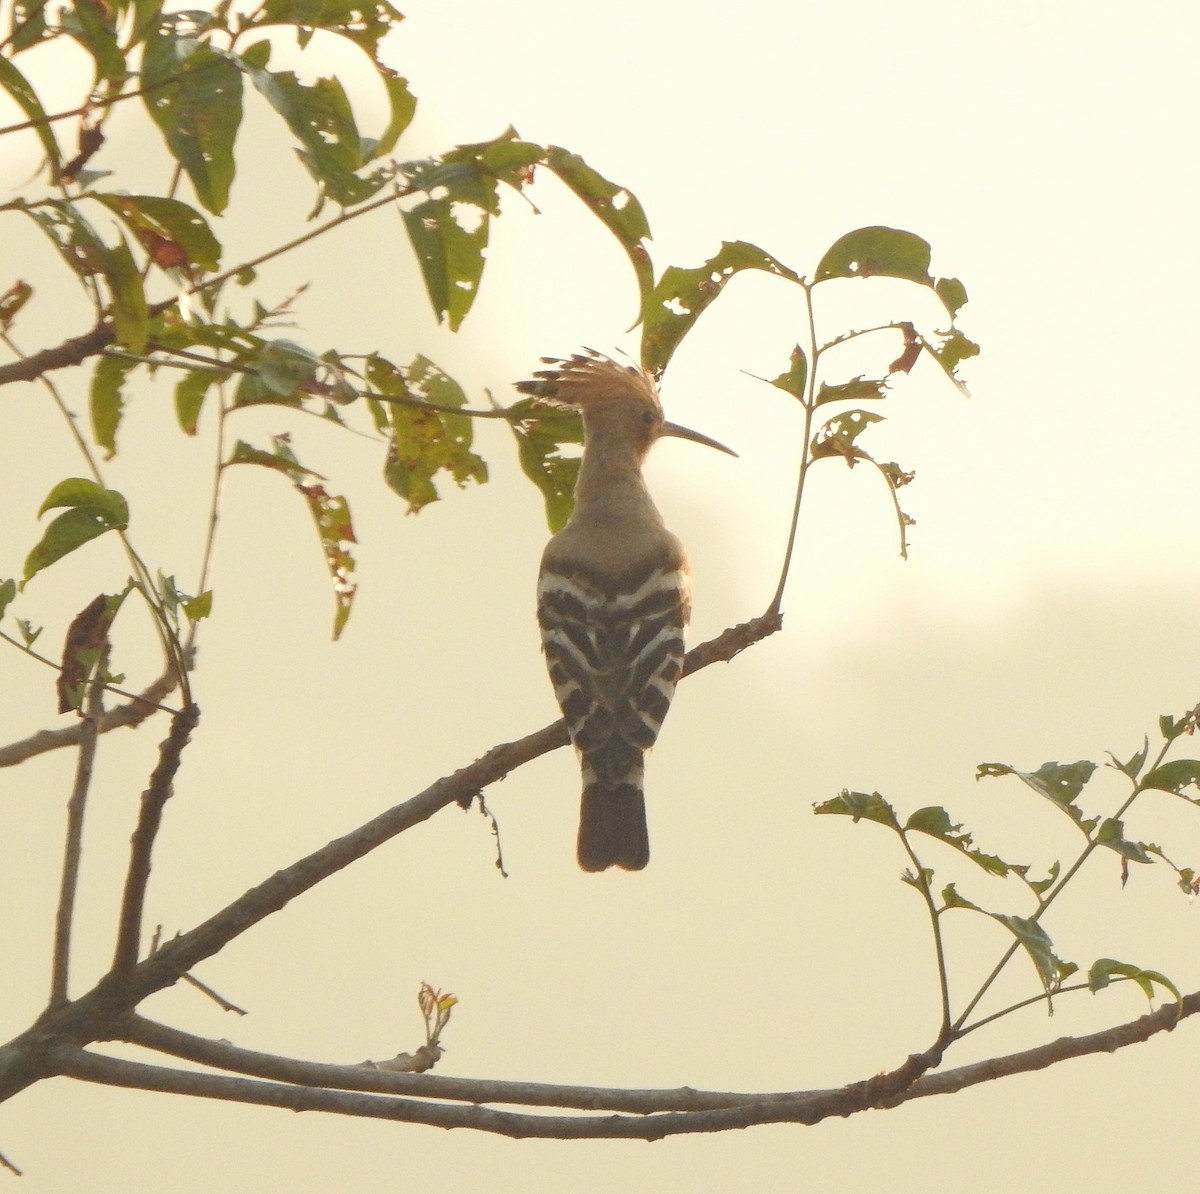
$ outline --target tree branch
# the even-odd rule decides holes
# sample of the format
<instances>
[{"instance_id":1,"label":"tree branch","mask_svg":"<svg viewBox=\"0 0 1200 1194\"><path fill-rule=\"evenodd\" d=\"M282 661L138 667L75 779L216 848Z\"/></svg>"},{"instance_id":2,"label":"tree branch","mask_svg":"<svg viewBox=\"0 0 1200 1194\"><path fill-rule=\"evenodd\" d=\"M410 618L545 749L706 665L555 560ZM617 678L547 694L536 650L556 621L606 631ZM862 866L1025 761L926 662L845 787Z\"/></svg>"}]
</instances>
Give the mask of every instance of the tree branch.
<instances>
[{"instance_id":1,"label":"tree branch","mask_svg":"<svg viewBox=\"0 0 1200 1194\"><path fill-rule=\"evenodd\" d=\"M199 718L200 712L198 705L189 704L173 716L171 728L161 745L159 760L143 793L139 815L132 839L130 859L119 920L112 974L119 977L131 971L137 962L145 893L150 871L153 846L161 821L162 811L172 791L172 783L180 765L182 753Z\"/></svg>"},{"instance_id":2,"label":"tree branch","mask_svg":"<svg viewBox=\"0 0 1200 1194\"><path fill-rule=\"evenodd\" d=\"M87 705L80 722L79 750L73 789L67 804L67 823L64 838L64 853L58 906L56 916L49 1002L51 1006L65 1002L68 996L71 939L78 877L81 860L84 817L88 793L90 789L98 741L98 721L103 716L102 691L97 677L88 688ZM100 667L101 673L103 668L104 652Z\"/></svg>"},{"instance_id":3,"label":"tree branch","mask_svg":"<svg viewBox=\"0 0 1200 1194\"><path fill-rule=\"evenodd\" d=\"M20 381L34 381L49 371L77 365L97 354L114 342L115 332L110 322L100 322L88 332L4 365L0 365L0 386Z\"/></svg>"},{"instance_id":4,"label":"tree branch","mask_svg":"<svg viewBox=\"0 0 1200 1194\"><path fill-rule=\"evenodd\" d=\"M101 734L120 727L134 728L162 708L161 702L176 687L177 681L174 670L169 670L126 703L103 713L97 721L97 732ZM39 754L79 744L86 724L81 720L77 720L63 728L42 730L26 738L0 747L0 767L15 766Z\"/></svg>"},{"instance_id":5,"label":"tree branch","mask_svg":"<svg viewBox=\"0 0 1200 1194\"><path fill-rule=\"evenodd\" d=\"M451 1078L303 1062L241 1050L224 1042L202 1040L135 1016L127 1019L122 1038L204 1063L272 1077L267 1081L167 1068L116 1059L60 1044L51 1046L47 1060L54 1072L86 1081L299 1110L311 1110L450 1128L466 1127L514 1138L629 1138L653 1140L675 1135L718 1131L769 1123L812 1124L874 1108L891 1108L915 1098L952 1093L984 1082L1039 1069L1080 1056L1118 1050L1174 1028L1179 1021L1200 1011L1200 991L1136 1020L1081 1037L1065 1037L1045 1045L937 1074L921 1075L941 1058L940 1046L912 1056L896 1070L837 1089L753 1094L692 1090L627 1090ZM550 1116L495 1110L489 1103L554 1107L607 1114Z\"/></svg>"},{"instance_id":6,"label":"tree branch","mask_svg":"<svg viewBox=\"0 0 1200 1194\"><path fill-rule=\"evenodd\" d=\"M34 1025L0 1050L0 1102L42 1078L58 1072L50 1051L67 1040L78 1045L112 1037L126 1015L150 994L174 984L201 961L222 949L226 944L309 889L392 838L426 820L450 803L467 804L485 788L525 763L567 743L565 724L561 719L515 742L498 744L473 763L431 784L427 789L273 875L188 932L176 937L136 965L124 968L131 948L136 948L136 935L131 933L132 907L136 902L140 921L140 892L121 917L122 948L112 970L92 990L72 1002L47 1010ZM781 616L771 613L727 630L687 655L684 671L687 675L713 663L731 660L744 649L781 628ZM172 757L165 743L156 776ZM184 713L178 714L168 743L172 742ZM75 1050L68 1048L62 1057L74 1057Z\"/></svg>"}]
</instances>

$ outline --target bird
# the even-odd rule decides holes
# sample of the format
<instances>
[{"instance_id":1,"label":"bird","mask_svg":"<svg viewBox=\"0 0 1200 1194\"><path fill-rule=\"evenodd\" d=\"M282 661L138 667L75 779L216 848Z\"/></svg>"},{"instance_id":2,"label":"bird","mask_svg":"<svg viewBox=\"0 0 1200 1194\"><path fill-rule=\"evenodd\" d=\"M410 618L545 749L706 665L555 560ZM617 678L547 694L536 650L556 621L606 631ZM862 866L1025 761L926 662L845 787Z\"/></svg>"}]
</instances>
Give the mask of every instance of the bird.
<instances>
[{"instance_id":1,"label":"bird","mask_svg":"<svg viewBox=\"0 0 1200 1194\"><path fill-rule=\"evenodd\" d=\"M656 741L683 669L684 633L691 607L689 564L681 542L666 527L646 485L641 468L652 445L663 437L680 437L736 456L732 450L704 435L665 420L655 379L646 371L588 349L565 358L545 357L531 380L516 383L516 390L547 402L578 408L582 416L584 440L571 517L546 545L538 577L537 612L543 650L553 689L581 764L582 790L576 857L582 870L595 873L613 866L636 872L649 863L649 843L643 787L644 756Z\"/></svg>"}]
</instances>

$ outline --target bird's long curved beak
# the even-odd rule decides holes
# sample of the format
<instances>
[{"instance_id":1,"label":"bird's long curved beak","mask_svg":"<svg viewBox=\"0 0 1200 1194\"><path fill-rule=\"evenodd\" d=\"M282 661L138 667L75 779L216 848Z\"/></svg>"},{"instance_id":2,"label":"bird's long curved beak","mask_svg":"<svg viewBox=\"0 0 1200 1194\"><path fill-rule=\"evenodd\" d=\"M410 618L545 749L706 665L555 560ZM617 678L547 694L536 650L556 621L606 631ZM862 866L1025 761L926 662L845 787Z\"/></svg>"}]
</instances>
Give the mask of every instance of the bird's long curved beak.
<instances>
[{"instance_id":1,"label":"bird's long curved beak","mask_svg":"<svg viewBox=\"0 0 1200 1194\"><path fill-rule=\"evenodd\" d=\"M665 422L660 431L660 437L675 437L698 443L718 450L735 457L739 456L736 452L712 438L674 423Z\"/></svg>"}]
</instances>

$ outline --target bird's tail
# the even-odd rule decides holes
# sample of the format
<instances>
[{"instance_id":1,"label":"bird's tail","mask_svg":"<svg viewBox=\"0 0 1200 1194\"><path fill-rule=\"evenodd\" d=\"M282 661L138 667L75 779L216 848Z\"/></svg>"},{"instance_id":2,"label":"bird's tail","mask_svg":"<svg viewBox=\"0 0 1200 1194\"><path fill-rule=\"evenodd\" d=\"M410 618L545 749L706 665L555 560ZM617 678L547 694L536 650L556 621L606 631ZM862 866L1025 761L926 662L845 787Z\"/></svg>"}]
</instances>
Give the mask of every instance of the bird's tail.
<instances>
[{"instance_id":1,"label":"bird's tail","mask_svg":"<svg viewBox=\"0 0 1200 1194\"><path fill-rule=\"evenodd\" d=\"M647 865L649 858L648 830L640 767L615 784L601 782L585 761L580 821L577 848L578 863L583 870L593 872L615 866L630 870L641 870Z\"/></svg>"}]
</instances>

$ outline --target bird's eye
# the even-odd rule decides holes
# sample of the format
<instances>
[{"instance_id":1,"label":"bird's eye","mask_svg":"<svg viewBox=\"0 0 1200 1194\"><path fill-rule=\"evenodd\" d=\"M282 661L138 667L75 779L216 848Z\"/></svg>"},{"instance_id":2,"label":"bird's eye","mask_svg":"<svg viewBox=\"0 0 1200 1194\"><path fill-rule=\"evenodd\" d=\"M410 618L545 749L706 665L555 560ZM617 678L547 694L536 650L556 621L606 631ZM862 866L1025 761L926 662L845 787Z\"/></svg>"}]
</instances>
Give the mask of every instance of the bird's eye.
<instances>
[{"instance_id":1,"label":"bird's eye","mask_svg":"<svg viewBox=\"0 0 1200 1194\"><path fill-rule=\"evenodd\" d=\"M656 421L656 414L652 411L648 410L643 413L642 420L647 425L653 425Z\"/></svg>"}]
</instances>

